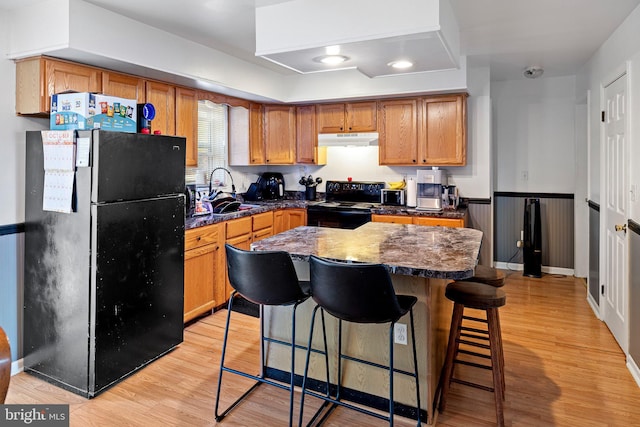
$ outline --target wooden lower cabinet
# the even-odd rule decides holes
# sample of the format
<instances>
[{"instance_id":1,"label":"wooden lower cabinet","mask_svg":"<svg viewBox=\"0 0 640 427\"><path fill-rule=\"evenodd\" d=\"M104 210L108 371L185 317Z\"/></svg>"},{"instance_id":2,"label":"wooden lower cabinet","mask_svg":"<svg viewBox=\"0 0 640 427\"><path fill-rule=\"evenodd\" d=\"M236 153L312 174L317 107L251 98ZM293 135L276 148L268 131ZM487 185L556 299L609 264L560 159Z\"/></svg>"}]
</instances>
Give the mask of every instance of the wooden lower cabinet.
<instances>
[{"instance_id":1,"label":"wooden lower cabinet","mask_svg":"<svg viewBox=\"0 0 640 427\"><path fill-rule=\"evenodd\" d=\"M250 216L227 221L223 223L226 228L226 243L243 250L250 250L250 246L252 241L252 218ZM225 275L224 283L225 293L224 301L228 301L229 298L233 289L230 285L226 271L226 254L224 255Z\"/></svg>"},{"instance_id":2,"label":"wooden lower cabinet","mask_svg":"<svg viewBox=\"0 0 640 427\"><path fill-rule=\"evenodd\" d=\"M216 224L185 231L184 279L184 323L189 321L212 310L216 306L223 303L225 298L224 281L225 273L223 253L224 231L220 224Z\"/></svg>"},{"instance_id":3,"label":"wooden lower cabinet","mask_svg":"<svg viewBox=\"0 0 640 427\"><path fill-rule=\"evenodd\" d=\"M389 215L372 214L372 222L380 222L404 224L410 224L432 226L462 227L466 227L466 221L463 217L459 219L451 218L429 217L425 216L390 215Z\"/></svg>"},{"instance_id":4,"label":"wooden lower cabinet","mask_svg":"<svg viewBox=\"0 0 640 427\"><path fill-rule=\"evenodd\" d=\"M301 209L282 209L274 212L274 235L296 227L307 225L307 216L306 209L299 208Z\"/></svg>"},{"instance_id":5,"label":"wooden lower cabinet","mask_svg":"<svg viewBox=\"0 0 640 427\"><path fill-rule=\"evenodd\" d=\"M252 215L252 242L258 241L268 237L273 236L274 232L274 220L273 211Z\"/></svg>"}]
</instances>

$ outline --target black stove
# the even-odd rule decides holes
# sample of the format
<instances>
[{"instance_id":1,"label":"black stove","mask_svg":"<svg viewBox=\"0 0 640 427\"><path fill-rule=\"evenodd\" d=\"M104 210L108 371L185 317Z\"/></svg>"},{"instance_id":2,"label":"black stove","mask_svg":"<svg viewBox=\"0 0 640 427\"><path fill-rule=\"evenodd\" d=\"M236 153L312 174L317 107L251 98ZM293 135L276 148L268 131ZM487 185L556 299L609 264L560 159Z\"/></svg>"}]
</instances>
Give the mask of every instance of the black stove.
<instances>
[{"instance_id":1,"label":"black stove","mask_svg":"<svg viewBox=\"0 0 640 427\"><path fill-rule=\"evenodd\" d=\"M307 225L326 227L352 229L356 228L371 220L371 209L380 204L381 190L384 186L384 182L333 181L326 181L326 200L308 205L307 214Z\"/></svg>"}]
</instances>

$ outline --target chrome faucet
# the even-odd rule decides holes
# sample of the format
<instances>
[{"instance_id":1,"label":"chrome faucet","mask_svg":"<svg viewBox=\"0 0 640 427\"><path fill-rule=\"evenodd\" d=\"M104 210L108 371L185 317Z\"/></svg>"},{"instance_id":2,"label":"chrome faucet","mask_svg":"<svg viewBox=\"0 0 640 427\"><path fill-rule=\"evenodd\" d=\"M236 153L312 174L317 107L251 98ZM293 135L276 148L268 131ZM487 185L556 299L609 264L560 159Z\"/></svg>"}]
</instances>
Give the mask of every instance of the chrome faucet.
<instances>
[{"instance_id":1,"label":"chrome faucet","mask_svg":"<svg viewBox=\"0 0 640 427\"><path fill-rule=\"evenodd\" d=\"M224 170L229 176L231 180L231 183L232 193L235 198L235 195L236 191L234 183L233 178L229 170L223 167L215 167L210 174L209 183L209 197L213 196L212 191L212 177L214 172L218 170Z\"/></svg>"}]
</instances>

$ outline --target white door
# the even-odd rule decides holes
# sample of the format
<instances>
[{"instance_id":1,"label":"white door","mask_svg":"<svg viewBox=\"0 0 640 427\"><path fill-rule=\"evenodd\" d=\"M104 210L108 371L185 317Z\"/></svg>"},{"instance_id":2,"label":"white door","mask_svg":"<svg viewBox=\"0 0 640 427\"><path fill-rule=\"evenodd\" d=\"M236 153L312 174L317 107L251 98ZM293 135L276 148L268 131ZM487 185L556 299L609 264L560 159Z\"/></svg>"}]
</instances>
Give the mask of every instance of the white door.
<instances>
[{"instance_id":1,"label":"white door","mask_svg":"<svg viewBox=\"0 0 640 427\"><path fill-rule=\"evenodd\" d=\"M605 95L604 152L605 162L604 175L605 222L604 226L605 248L605 269L604 292L602 296L603 318L623 351L627 353L628 335L628 269L626 223L628 216L628 203L627 178L628 174L627 149L627 76L625 74L605 88Z\"/></svg>"}]
</instances>

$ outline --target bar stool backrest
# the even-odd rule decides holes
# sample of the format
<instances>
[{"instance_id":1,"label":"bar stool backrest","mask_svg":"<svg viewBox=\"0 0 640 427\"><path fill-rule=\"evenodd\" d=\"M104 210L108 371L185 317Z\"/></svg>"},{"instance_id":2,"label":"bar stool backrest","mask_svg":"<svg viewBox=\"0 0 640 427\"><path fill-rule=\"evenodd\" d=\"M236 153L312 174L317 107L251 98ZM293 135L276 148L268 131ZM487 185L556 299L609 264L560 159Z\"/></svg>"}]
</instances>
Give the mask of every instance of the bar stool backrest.
<instances>
[{"instance_id":1,"label":"bar stool backrest","mask_svg":"<svg viewBox=\"0 0 640 427\"><path fill-rule=\"evenodd\" d=\"M359 323L384 323L397 321L407 311L401 309L393 287L390 275L383 265L377 264L344 263L327 260L312 255L310 259L310 275L311 295L315 302L332 315L343 320Z\"/></svg>"},{"instance_id":2,"label":"bar stool backrest","mask_svg":"<svg viewBox=\"0 0 640 427\"><path fill-rule=\"evenodd\" d=\"M303 300L309 296L300 286L296 272L289 254L284 251L246 251L225 243L228 275L231 286L246 299L257 304L268 305L289 305Z\"/></svg>"}]
</instances>

